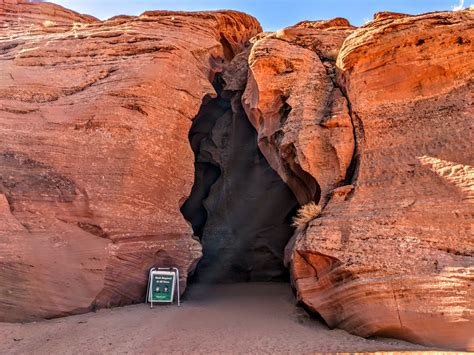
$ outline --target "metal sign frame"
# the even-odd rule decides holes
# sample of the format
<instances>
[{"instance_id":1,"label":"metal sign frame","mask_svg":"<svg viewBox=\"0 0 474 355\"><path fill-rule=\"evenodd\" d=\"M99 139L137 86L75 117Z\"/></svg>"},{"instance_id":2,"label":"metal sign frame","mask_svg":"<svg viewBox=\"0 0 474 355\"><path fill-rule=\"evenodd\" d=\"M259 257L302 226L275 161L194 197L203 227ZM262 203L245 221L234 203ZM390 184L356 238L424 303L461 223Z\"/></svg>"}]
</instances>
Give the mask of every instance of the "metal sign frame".
<instances>
[{"instance_id":1,"label":"metal sign frame","mask_svg":"<svg viewBox=\"0 0 474 355\"><path fill-rule=\"evenodd\" d=\"M145 303L150 303L150 308L153 308L153 303L173 303L174 293L176 292L178 306L180 306L180 301L179 278L179 272L178 268L156 268L154 267L149 270L149 276L148 281L147 292L145 298ZM174 274L174 283L172 286L171 301L163 301L153 300L153 291L152 287L153 283L153 276L160 274L160 271L163 272L162 275L167 275Z\"/></svg>"}]
</instances>

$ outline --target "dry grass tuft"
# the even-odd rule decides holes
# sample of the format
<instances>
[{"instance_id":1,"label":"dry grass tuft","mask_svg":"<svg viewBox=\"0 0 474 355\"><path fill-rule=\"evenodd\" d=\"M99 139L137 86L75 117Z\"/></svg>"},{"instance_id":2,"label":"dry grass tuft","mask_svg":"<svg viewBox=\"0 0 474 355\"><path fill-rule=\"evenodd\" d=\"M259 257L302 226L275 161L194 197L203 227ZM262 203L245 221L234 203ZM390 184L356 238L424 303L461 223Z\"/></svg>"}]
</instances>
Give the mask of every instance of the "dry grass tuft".
<instances>
[{"instance_id":1,"label":"dry grass tuft","mask_svg":"<svg viewBox=\"0 0 474 355\"><path fill-rule=\"evenodd\" d=\"M311 202L302 206L301 206L293 220L292 226L300 229L304 227L311 221L320 215L321 211L321 207L315 203Z\"/></svg>"}]
</instances>

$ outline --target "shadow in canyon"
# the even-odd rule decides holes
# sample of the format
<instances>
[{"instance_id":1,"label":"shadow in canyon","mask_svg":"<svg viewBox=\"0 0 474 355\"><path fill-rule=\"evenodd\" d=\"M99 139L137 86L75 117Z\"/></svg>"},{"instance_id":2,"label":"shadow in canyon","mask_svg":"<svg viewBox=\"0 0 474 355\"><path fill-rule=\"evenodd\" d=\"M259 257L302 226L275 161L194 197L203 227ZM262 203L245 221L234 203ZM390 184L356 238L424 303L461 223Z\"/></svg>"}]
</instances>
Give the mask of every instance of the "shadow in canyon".
<instances>
[{"instance_id":1,"label":"shadow in canyon","mask_svg":"<svg viewBox=\"0 0 474 355\"><path fill-rule=\"evenodd\" d=\"M222 76L217 75L213 84L218 96L214 98L206 97L189 133L189 140L195 155L195 182L190 196L181 209L184 216L192 225L195 234L201 241L203 248L203 257L190 281L208 283L258 281L287 281L289 277L288 271L283 264L283 255L285 246L294 232L291 222L299 206L293 193L269 165L257 146L257 133L247 118L241 103L242 90L233 92L224 90L225 84Z\"/></svg>"}]
</instances>

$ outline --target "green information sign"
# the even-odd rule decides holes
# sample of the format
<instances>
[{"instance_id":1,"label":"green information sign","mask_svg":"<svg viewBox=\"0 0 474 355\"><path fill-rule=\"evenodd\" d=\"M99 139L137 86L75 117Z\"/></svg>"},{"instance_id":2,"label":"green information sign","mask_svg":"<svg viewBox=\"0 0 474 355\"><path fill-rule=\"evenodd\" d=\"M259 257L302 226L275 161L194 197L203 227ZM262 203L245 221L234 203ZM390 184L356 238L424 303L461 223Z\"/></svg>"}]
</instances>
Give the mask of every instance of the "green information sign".
<instances>
[{"instance_id":1,"label":"green information sign","mask_svg":"<svg viewBox=\"0 0 474 355\"><path fill-rule=\"evenodd\" d=\"M148 286L145 301L150 303L151 308L153 307L153 303L173 303L174 296L176 291L178 306L180 306L179 274L178 268L173 267L171 268L151 268L149 272Z\"/></svg>"},{"instance_id":2,"label":"green information sign","mask_svg":"<svg viewBox=\"0 0 474 355\"><path fill-rule=\"evenodd\" d=\"M150 300L154 302L173 302L174 290L176 274L174 272L162 271L156 271L151 274L152 279L151 281Z\"/></svg>"}]
</instances>

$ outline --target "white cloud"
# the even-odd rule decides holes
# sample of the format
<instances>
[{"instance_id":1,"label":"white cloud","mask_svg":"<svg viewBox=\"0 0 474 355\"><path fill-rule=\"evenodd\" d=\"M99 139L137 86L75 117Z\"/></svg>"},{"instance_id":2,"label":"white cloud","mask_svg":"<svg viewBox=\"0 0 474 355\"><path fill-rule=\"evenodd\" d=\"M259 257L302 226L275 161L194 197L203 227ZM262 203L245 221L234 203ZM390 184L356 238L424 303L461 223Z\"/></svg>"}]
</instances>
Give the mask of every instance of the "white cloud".
<instances>
[{"instance_id":1,"label":"white cloud","mask_svg":"<svg viewBox=\"0 0 474 355\"><path fill-rule=\"evenodd\" d=\"M459 11L464 9L464 0L460 0L459 4L458 5L453 7L452 10L455 11Z\"/></svg>"}]
</instances>

